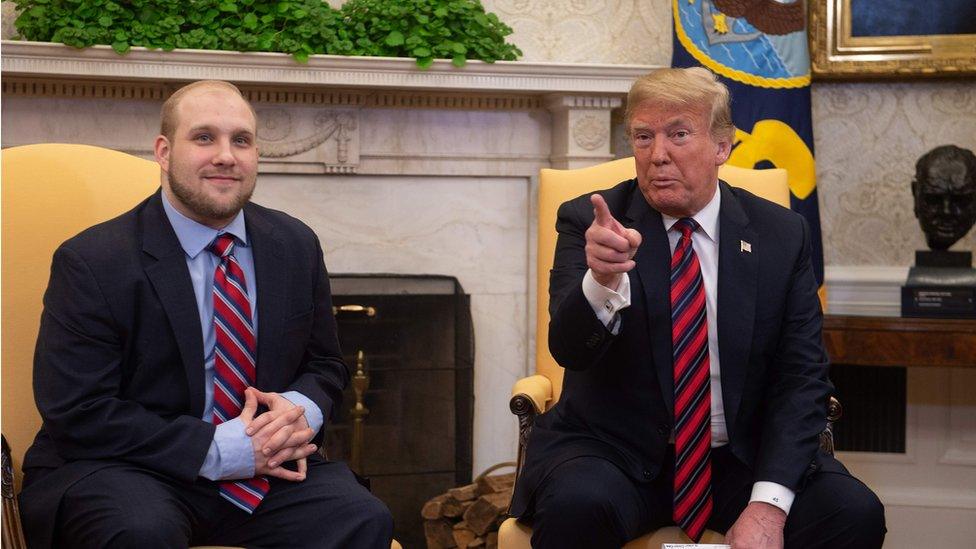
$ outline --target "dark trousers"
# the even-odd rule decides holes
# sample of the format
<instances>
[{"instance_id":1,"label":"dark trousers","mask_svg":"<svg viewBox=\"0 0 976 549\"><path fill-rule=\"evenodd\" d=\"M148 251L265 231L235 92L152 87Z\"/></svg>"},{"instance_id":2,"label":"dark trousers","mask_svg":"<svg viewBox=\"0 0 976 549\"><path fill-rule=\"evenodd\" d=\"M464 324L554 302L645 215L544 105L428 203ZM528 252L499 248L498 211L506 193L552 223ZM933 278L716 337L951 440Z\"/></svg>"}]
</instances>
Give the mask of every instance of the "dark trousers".
<instances>
[{"instance_id":1,"label":"dark trousers","mask_svg":"<svg viewBox=\"0 0 976 549\"><path fill-rule=\"evenodd\" d=\"M267 548L340 548L389 549L392 536L392 517L386 506L360 485L344 463L310 460L306 481L295 483L272 478L270 491L252 516L222 498L213 482L202 480L192 483L183 483L131 465L119 464L99 470L73 485L64 495L58 514L55 546L69 548L172 548L193 545L227 545Z\"/></svg>"},{"instance_id":2,"label":"dark trousers","mask_svg":"<svg viewBox=\"0 0 976 549\"><path fill-rule=\"evenodd\" d=\"M636 483L609 461L595 457L582 457L570 460L556 467L537 490L526 514L519 519L533 527L532 548L619 548L628 541L664 526L674 525L672 510L673 455L669 455L670 464L665 473L648 483ZM832 548L870 549L882 547L885 531L883 507L874 493L854 477L833 456L821 455L821 468L807 477L790 510L784 533L786 548ZM713 509L707 528L723 533L730 528L748 503L752 488L752 474L726 447L712 449Z\"/></svg>"}]
</instances>

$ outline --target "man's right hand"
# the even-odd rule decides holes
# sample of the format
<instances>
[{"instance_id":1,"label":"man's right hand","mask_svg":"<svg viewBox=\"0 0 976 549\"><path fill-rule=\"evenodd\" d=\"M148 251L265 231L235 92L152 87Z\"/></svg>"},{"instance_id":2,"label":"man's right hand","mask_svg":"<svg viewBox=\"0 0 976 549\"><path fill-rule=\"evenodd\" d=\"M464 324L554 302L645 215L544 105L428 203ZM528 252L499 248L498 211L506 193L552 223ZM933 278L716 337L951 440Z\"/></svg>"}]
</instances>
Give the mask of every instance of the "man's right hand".
<instances>
[{"instance_id":1,"label":"man's right hand","mask_svg":"<svg viewBox=\"0 0 976 549\"><path fill-rule=\"evenodd\" d=\"M585 234L585 248L587 264L597 282L610 289L616 291L624 274L635 267L634 256L642 240L640 233L634 229L624 227L612 216L602 195L594 194L590 196L594 211L595 219Z\"/></svg>"},{"instance_id":2,"label":"man's right hand","mask_svg":"<svg viewBox=\"0 0 976 549\"><path fill-rule=\"evenodd\" d=\"M306 457L316 451L316 445L306 443L315 433L309 428L295 428L304 413L304 407L294 406L263 426L251 436L255 467L255 476L262 475L293 481L304 481L307 468ZM258 406L258 401L255 389L249 387L245 392L245 403L240 416L246 429L253 420ZM287 441L281 449L272 456L265 455L264 449L273 437ZM292 471L281 466L288 461L297 461L298 471Z\"/></svg>"}]
</instances>

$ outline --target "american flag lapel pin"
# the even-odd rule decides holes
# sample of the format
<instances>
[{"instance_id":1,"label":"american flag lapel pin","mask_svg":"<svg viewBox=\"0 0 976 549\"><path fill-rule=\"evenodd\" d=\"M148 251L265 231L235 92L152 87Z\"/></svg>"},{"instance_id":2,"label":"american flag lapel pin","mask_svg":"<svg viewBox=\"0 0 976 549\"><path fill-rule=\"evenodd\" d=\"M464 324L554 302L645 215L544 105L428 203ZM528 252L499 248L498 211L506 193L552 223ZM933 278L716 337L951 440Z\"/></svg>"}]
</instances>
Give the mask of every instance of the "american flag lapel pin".
<instances>
[{"instance_id":1,"label":"american flag lapel pin","mask_svg":"<svg viewBox=\"0 0 976 549\"><path fill-rule=\"evenodd\" d=\"M751 253L752 249L751 247L751 243L747 242L743 240L740 240L740 252Z\"/></svg>"}]
</instances>

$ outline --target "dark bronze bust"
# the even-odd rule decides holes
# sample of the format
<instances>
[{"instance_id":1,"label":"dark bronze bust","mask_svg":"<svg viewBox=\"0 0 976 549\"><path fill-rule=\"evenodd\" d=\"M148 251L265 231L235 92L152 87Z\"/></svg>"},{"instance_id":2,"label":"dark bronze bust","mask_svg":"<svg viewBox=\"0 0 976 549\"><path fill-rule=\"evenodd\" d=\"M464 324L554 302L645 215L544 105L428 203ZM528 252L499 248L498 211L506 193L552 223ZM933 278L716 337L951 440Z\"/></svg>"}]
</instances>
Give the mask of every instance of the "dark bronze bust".
<instances>
[{"instance_id":1,"label":"dark bronze bust","mask_svg":"<svg viewBox=\"0 0 976 549\"><path fill-rule=\"evenodd\" d=\"M951 145L945 145L933 149L920 157L916 164L916 173L912 185L915 214L925 235L927 244L931 250L946 250L960 239L964 237L976 221L976 156L972 151Z\"/></svg>"}]
</instances>

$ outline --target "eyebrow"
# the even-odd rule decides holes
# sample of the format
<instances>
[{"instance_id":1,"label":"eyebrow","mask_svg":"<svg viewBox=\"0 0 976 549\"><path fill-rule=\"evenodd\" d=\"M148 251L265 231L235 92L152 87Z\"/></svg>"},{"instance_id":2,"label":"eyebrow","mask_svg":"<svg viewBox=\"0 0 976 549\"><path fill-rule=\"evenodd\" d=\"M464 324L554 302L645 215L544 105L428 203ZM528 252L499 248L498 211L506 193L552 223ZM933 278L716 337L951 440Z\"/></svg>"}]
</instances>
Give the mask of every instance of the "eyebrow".
<instances>
[{"instance_id":1,"label":"eyebrow","mask_svg":"<svg viewBox=\"0 0 976 549\"><path fill-rule=\"evenodd\" d=\"M188 131L189 133L193 133L201 131L215 131L216 127L209 125L200 125L191 127ZM239 135L244 134L254 136L255 132L247 128L242 127L230 132L233 135Z\"/></svg>"},{"instance_id":2,"label":"eyebrow","mask_svg":"<svg viewBox=\"0 0 976 549\"><path fill-rule=\"evenodd\" d=\"M681 117L671 121L665 125L665 130L670 130L676 127L693 127L689 121L683 117ZM651 130L653 128L649 125L641 123L637 123L631 127L631 131Z\"/></svg>"}]
</instances>

